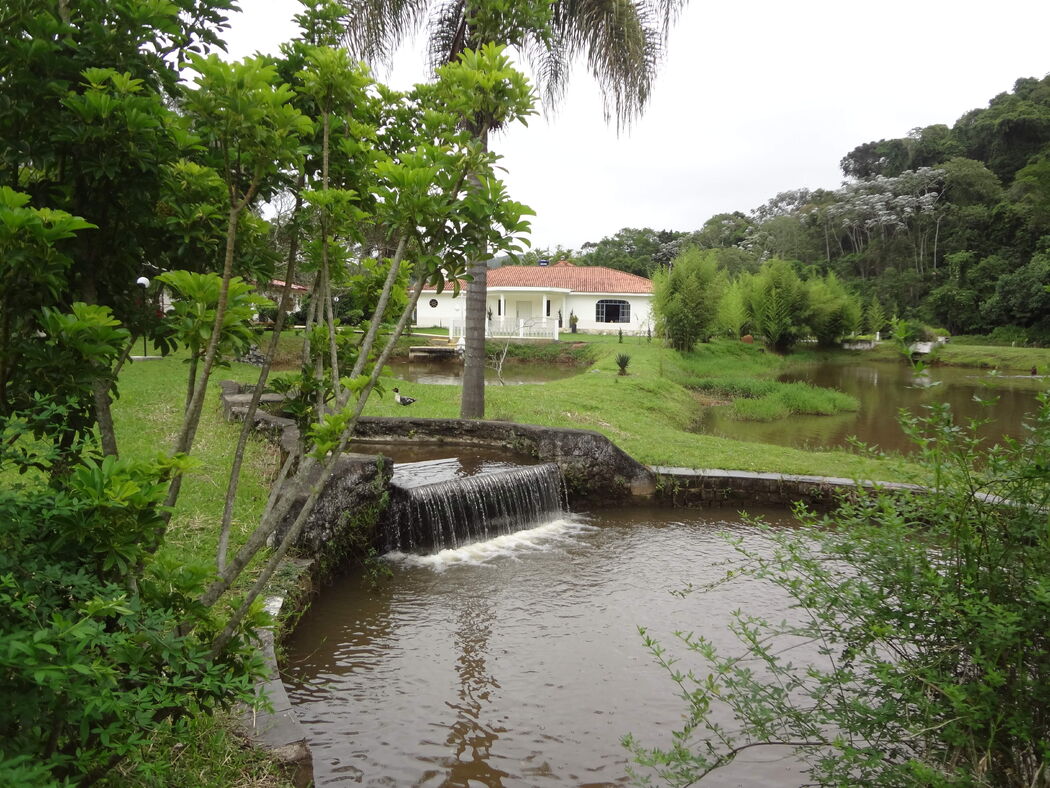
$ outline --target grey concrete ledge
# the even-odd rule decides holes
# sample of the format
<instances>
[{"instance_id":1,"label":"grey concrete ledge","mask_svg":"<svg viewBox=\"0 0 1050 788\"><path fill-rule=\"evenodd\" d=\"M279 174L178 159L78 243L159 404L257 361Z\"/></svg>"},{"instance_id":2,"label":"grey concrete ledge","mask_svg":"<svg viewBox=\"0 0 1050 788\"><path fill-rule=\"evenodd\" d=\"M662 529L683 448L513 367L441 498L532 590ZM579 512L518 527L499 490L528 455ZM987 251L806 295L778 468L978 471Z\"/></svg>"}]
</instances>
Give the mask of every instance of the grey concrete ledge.
<instances>
[{"instance_id":1,"label":"grey concrete ledge","mask_svg":"<svg viewBox=\"0 0 1050 788\"><path fill-rule=\"evenodd\" d=\"M260 638L259 651L266 665L266 676L256 684L255 691L257 699L264 699L271 707L267 710L246 709L242 711L238 722L256 746L266 751L284 767L296 788L305 788L313 784L313 771L312 754L308 744L306 732L299 721L279 675L278 666L274 646L274 632L271 627L257 631ZM284 603L283 597L270 597L266 603L266 609L274 618L278 615Z\"/></svg>"},{"instance_id":2,"label":"grey concrete ledge","mask_svg":"<svg viewBox=\"0 0 1050 788\"><path fill-rule=\"evenodd\" d=\"M792 483L804 483L854 487L859 485L868 488L875 488L918 491L924 489L922 486L913 484L867 480L856 480L845 477L830 477L807 475L798 475L722 469L703 469L672 466L649 466L652 471L659 476L690 478L775 480Z\"/></svg>"},{"instance_id":3,"label":"grey concrete ledge","mask_svg":"<svg viewBox=\"0 0 1050 788\"><path fill-rule=\"evenodd\" d=\"M881 489L900 492L917 492L926 490L921 485L845 478L715 469L703 469L666 466L650 466L657 479L657 495L662 500L676 506L704 506L740 500L769 505L790 505L798 501L820 506L833 505L843 493L859 489Z\"/></svg>"}]
</instances>

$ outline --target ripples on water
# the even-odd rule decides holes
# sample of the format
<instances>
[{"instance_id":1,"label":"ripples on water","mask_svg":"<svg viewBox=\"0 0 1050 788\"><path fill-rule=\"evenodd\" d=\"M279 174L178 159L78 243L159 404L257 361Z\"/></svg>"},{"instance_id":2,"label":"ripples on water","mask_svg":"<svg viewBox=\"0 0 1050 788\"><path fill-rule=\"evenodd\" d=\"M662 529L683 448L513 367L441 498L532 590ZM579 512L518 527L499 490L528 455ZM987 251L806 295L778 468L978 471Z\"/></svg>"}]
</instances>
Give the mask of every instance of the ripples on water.
<instances>
[{"instance_id":1,"label":"ripples on water","mask_svg":"<svg viewBox=\"0 0 1050 788\"><path fill-rule=\"evenodd\" d=\"M670 681L643 647L637 628L641 624L670 646L676 629L695 630L731 646L725 627L733 608L777 618L787 610L786 601L770 587L756 584L679 597L673 591L720 577L720 563L736 555L722 535L727 531L762 551L769 541L758 529L742 524L733 512L632 511L566 518L530 530L431 556L388 555L394 577L372 592L352 577L325 591L301 623L289 647L286 681L311 738L318 785L521 786L626 785L627 754L618 742L629 731L648 744L667 744L684 711ZM712 785L800 785L787 761L757 758L721 775Z\"/></svg>"}]
</instances>

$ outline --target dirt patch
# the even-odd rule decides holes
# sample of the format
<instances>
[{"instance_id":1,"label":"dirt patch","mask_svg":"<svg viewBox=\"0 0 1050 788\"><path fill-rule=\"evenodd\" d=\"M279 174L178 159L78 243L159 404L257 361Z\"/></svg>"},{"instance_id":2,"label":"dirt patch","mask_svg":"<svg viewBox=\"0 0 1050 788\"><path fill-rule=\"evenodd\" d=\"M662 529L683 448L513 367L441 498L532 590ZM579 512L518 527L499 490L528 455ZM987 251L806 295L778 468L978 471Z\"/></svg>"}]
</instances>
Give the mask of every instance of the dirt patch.
<instances>
[{"instance_id":1,"label":"dirt patch","mask_svg":"<svg viewBox=\"0 0 1050 788\"><path fill-rule=\"evenodd\" d=\"M692 394L695 401L700 405L704 407L710 407L730 405L733 400L714 396L708 393L693 391Z\"/></svg>"}]
</instances>

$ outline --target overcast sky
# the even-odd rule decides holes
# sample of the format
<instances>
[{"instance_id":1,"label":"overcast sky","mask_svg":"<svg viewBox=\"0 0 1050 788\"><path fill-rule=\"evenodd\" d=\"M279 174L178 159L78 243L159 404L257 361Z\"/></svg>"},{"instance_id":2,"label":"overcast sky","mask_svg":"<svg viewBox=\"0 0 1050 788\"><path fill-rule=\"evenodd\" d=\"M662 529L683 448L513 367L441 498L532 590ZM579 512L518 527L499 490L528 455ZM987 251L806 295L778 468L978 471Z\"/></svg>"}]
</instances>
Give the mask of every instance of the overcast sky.
<instances>
[{"instance_id":1,"label":"overcast sky","mask_svg":"<svg viewBox=\"0 0 1050 788\"><path fill-rule=\"evenodd\" d=\"M512 197L533 207L533 246L575 248L630 227L694 231L715 213L739 210L746 213L781 191L803 187L835 188L843 179L837 164L849 150L869 140L904 136L911 128L940 123L951 124L965 112L1010 89L1019 76L1043 78L1050 70L1050 3L1045 0L883 0L877 3L852 0L738 0L715 2L692 1L675 26L650 104L641 120L618 137L614 127L603 123L599 91L583 69L577 67L565 101L552 112L531 119L528 127L506 130L494 138L492 148L504 155L505 180ZM290 18L301 8L297 0L241 0L242 13L233 19L227 38L231 57L272 51L297 32ZM423 49L418 42L404 47L392 72L377 71L379 77L400 88L426 78Z\"/></svg>"}]
</instances>

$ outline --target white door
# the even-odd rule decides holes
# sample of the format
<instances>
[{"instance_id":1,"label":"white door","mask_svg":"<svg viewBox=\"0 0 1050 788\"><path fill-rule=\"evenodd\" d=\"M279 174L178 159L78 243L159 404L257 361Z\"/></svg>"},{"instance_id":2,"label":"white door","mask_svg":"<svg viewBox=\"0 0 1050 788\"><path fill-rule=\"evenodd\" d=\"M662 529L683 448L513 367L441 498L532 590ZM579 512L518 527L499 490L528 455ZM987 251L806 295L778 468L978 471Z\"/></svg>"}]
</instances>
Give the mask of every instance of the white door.
<instances>
[{"instance_id":1,"label":"white door","mask_svg":"<svg viewBox=\"0 0 1050 788\"><path fill-rule=\"evenodd\" d=\"M532 316L532 307L533 305L531 301L518 301L516 304L516 315L517 319L530 319Z\"/></svg>"}]
</instances>

